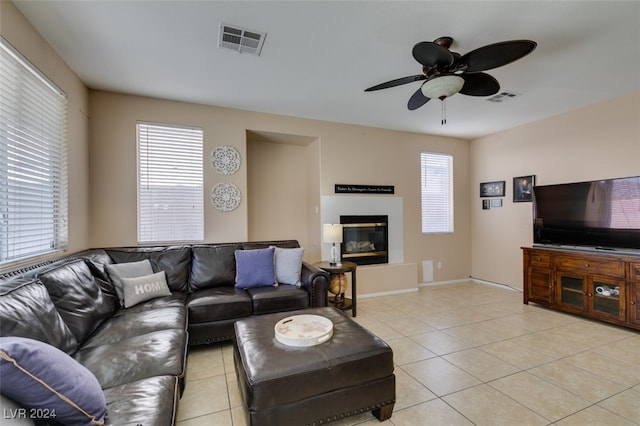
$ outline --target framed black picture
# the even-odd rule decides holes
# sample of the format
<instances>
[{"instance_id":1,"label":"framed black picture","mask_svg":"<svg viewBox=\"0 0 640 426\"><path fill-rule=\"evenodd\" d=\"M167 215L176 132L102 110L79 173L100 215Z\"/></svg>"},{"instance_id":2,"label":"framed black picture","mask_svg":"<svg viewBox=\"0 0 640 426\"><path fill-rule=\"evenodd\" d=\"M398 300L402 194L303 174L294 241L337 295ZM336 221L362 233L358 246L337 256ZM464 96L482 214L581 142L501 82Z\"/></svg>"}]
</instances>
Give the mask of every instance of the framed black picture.
<instances>
[{"instance_id":1,"label":"framed black picture","mask_svg":"<svg viewBox=\"0 0 640 426\"><path fill-rule=\"evenodd\" d=\"M532 189L535 183L535 177L536 176L532 175L527 176L513 177L513 202L532 202Z\"/></svg>"},{"instance_id":2,"label":"framed black picture","mask_svg":"<svg viewBox=\"0 0 640 426\"><path fill-rule=\"evenodd\" d=\"M505 181L495 181L493 182L488 182L480 183L480 197L490 197L505 196Z\"/></svg>"}]
</instances>

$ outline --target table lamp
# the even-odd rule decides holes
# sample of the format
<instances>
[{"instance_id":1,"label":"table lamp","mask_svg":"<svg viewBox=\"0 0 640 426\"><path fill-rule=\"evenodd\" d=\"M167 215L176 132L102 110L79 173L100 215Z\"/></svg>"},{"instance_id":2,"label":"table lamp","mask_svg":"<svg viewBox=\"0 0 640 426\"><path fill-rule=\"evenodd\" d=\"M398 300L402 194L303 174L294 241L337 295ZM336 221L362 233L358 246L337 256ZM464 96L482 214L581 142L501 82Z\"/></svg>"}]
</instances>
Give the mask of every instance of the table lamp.
<instances>
[{"instance_id":1,"label":"table lamp","mask_svg":"<svg viewBox=\"0 0 640 426\"><path fill-rule=\"evenodd\" d=\"M331 243L332 245L330 255L330 265L335 266L339 264L340 260L338 250L335 243L342 243L342 225L338 224L323 224L323 241L326 243Z\"/></svg>"}]
</instances>

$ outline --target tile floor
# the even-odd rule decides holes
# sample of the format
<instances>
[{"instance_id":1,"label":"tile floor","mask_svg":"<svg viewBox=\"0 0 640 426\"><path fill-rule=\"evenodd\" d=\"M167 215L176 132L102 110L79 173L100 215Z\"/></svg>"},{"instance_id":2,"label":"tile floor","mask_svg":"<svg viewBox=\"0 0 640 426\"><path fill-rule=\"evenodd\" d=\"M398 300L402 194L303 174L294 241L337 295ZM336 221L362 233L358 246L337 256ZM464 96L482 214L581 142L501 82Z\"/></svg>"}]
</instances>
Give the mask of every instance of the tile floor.
<instances>
[{"instance_id":1,"label":"tile floor","mask_svg":"<svg viewBox=\"0 0 640 426\"><path fill-rule=\"evenodd\" d=\"M432 426L479 425L640 425L640 333L522 303L521 292L470 282L434 287L422 287L418 293L362 299L358 301L358 322L386 341L394 350L397 399L392 417L382 424L403 426L428 424ZM179 405L178 426L244 425L245 421L235 376L230 342L192 349L189 355L186 390ZM380 424L369 412L334 423L339 426Z\"/></svg>"}]
</instances>

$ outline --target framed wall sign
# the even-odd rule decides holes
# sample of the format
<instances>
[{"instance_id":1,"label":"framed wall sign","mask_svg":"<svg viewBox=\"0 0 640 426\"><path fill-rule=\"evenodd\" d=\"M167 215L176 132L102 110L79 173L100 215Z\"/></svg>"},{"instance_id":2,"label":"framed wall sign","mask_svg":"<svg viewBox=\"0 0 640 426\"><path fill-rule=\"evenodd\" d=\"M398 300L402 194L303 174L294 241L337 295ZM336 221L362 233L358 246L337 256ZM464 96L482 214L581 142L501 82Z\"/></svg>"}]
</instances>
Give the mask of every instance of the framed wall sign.
<instances>
[{"instance_id":1,"label":"framed wall sign","mask_svg":"<svg viewBox=\"0 0 640 426\"><path fill-rule=\"evenodd\" d=\"M373 194L394 194L396 188L392 185L368 185L346 184L335 184L335 193L338 194L350 193Z\"/></svg>"},{"instance_id":2,"label":"framed wall sign","mask_svg":"<svg viewBox=\"0 0 640 426\"><path fill-rule=\"evenodd\" d=\"M513 177L513 202L532 202L532 189L535 183L535 175L531 175L527 176Z\"/></svg>"},{"instance_id":3,"label":"framed wall sign","mask_svg":"<svg viewBox=\"0 0 640 426\"><path fill-rule=\"evenodd\" d=\"M505 195L505 181L495 181L493 182L488 182L480 183L480 197L499 197Z\"/></svg>"}]
</instances>

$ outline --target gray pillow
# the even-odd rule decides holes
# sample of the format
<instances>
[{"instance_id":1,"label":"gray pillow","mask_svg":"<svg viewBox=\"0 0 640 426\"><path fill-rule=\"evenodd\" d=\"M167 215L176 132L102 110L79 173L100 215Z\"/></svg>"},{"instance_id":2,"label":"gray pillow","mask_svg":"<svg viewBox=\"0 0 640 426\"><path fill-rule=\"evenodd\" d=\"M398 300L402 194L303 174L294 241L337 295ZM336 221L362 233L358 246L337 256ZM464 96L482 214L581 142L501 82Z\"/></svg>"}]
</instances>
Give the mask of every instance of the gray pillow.
<instances>
[{"instance_id":1,"label":"gray pillow","mask_svg":"<svg viewBox=\"0 0 640 426\"><path fill-rule=\"evenodd\" d=\"M275 247L275 268L276 282L279 284L283 284L294 285L300 288L301 284L301 273L304 248L283 248Z\"/></svg>"},{"instance_id":2,"label":"gray pillow","mask_svg":"<svg viewBox=\"0 0 640 426\"><path fill-rule=\"evenodd\" d=\"M124 307L128 308L145 301L164 296L170 296L171 294L166 281L165 272L162 271L154 274L140 277L128 278L121 278L124 295Z\"/></svg>"},{"instance_id":3,"label":"gray pillow","mask_svg":"<svg viewBox=\"0 0 640 426\"><path fill-rule=\"evenodd\" d=\"M149 259L136 262L120 263L105 265L110 278L116 290L121 306L124 306L124 296L122 280L124 278L132 278L150 275L154 273Z\"/></svg>"}]
</instances>

